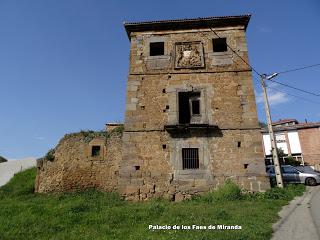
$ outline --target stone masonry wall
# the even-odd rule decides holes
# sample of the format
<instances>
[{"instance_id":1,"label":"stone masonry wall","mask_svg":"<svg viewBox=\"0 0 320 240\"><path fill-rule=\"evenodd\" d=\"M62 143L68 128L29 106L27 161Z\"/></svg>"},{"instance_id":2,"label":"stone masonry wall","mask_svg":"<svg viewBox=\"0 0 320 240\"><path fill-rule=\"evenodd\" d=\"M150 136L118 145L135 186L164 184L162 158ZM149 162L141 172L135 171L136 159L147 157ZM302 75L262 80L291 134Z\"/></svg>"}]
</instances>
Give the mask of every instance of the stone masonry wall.
<instances>
[{"instance_id":1,"label":"stone masonry wall","mask_svg":"<svg viewBox=\"0 0 320 240\"><path fill-rule=\"evenodd\" d=\"M261 191L269 188L269 182L266 176L252 81L251 71L245 63L229 49L225 52L212 52L212 39L217 37L209 30L205 29L190 30L156 31L131 33L130 67L127 85L127 93L125 123L125 131L123 137L123 158L120 165L119 191L129 200L143 200L153 197L162 197L178 200L188 198L193 194L205 192L216 187L227 179L232 179L245 188L254 191ZM201 133L196 131L187 136L173 136L165 130L165 125L178 125L179 109L177 96L180 91L185 92L196 91L201 92L201 123L218 127L213 132ZM228 45L232 47L244 60L248 61L247 49L244 29L240 26L235 27L215 29L221 37L226 37ZM194 44L194 48L200 49L200 56L203 62L196 68L191 67L176 68L177 45L187 43ZM199 148L199 155L200 169L190 170L181 169L181 148ZM149 46L150 42L164 42L164 56L149 56Z\"/></svg>"},{"instance_id":2,"label":"stone masonry wall","mask_svg":"<svg viewBox=\"0 0 320 240\"><path fill-rule=\"evenodd\" d=\"M122 156L122 146L121 133L115 132L110 134L104 133L100 134L101 136L92 138L85 133L68 134L61 140L55 149L54 156L54 160L50 161L44 158L38 161L37 165L38 169L35 185L36 192L54 192L73 191L78 189L95 188L107 191L112 191L117 189L117 180L119 168L119 163ZM92 146L100 146L100 156L91 156Z\"/></svg>"},{"instance_id":3,"label":"stone masonry wall","mask_svg":"<svg viewBox=\"0 0 320 240\"><path fill-rule=\"evenodd\" d=\"M224 183L226 179L231 179L247 190L262 191L270 187L265 171L264 160L254 94L251 71L245 63L229 49L225 52L213 52L212 39L217 37L207 28L189 30L143 31L131 33L130 64L127 86L125 121L123 135L114 135L108 138L101 136L89 140L81 134L69 135L62 139L55 150L54 161L43 160L38 162L38 173L36 181L36 192L71 191L80 188L94 187L106 191L117 191L128 200L145 200L156 197L161 197L178 201L189 198L194 194L204 193ZM179 92L192 92L197 91L200 96L200 112L197 124L212 127L204 130L198 128L183 133L174 134L165 127L179 125L179 105L178 98ZM228 44L247 62L248 58L244 26L213 28L221 37L225 37ZM182 169L182 148L197 148L199 156L199 169ZM150 56L149 45L153 42L164 42L164 56ZM101 156L92 157L91 152L92 146L101 146ZM186 54L190 54L193 59L184 58L181 49L189 49Z\"/></svg>"}]
</instances>

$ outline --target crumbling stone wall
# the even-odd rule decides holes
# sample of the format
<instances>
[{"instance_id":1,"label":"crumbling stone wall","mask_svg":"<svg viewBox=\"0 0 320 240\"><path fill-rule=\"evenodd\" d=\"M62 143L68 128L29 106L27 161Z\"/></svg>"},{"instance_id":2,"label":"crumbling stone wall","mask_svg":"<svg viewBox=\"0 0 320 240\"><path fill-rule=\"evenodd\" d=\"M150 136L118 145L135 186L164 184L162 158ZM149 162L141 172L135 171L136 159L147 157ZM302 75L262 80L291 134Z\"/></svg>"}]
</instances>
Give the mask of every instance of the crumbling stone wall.
<instances>
[{"instance_id":1,"label":"crumbling stone wall","mask_svg":"<svg viewBox=\"0 0 320 240\"><path fill-rule=\"evenodd\" d=\"M53 158L43 158L38 160L37 165L38 170L35 185L35 192L54 192L73 191L78 189L95 188L106 191L113 191L117 189L117 180L119 169L119 163L122 157L122 132L117 131L96 133L92 132L83 132L72 134L68 134L62 139L54 150ZM100 146L100 154L97 156L92 156L92 146Z\"/></svg>"}]
</instances>

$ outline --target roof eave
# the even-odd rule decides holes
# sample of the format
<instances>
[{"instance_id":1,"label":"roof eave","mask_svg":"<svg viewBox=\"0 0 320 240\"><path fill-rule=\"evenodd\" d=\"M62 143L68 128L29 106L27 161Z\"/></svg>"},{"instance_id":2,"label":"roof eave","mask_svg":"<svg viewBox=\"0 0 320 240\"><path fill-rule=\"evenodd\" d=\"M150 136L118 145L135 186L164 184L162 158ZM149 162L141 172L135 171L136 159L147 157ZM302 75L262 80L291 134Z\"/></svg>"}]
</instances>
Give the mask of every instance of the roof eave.
<instances>
[{"instance_id":1,"label":"roof eave","mask_svg":"<svg viewBox=\"0 0 320 240\"><path fill-rule=\"evenodd\" d=\"M196 28L196 29L212 27L222 27L242 25L246 31L246 29L251 17L250 13L246 15L233 16L213 17L202 18L188 19L166 20L157 21L139 22L134 22L128 23L124 22L124 26L126 30L129 40L131 32L137 32L157 30L186 29L192 29Z\"/></svg>"}]
</instances>

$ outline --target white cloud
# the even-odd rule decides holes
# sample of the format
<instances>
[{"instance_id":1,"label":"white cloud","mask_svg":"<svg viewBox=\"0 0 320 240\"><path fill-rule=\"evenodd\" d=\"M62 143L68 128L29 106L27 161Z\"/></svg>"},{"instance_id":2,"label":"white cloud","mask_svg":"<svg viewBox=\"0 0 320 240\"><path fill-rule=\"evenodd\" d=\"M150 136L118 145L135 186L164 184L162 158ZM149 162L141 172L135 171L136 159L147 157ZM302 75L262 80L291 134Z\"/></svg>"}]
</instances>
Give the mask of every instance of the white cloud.
<instances>
[{"instance_id":1,"label":"white cloud","mask_svg":"<svg viewBox=\"0 0 320 240\"><path fill-rule=\"evenodd\" d=\"M273 105L278 105L284 103L285 103L291 100L289 96L287 94L280 92L275 91L271 89L269 89L268 92L268 96L269 104L275 106ZM264 102L263 94L262 92L260 93L256 93L256 100L257 104L265 103Z\"/></svg>"}]
</instances>

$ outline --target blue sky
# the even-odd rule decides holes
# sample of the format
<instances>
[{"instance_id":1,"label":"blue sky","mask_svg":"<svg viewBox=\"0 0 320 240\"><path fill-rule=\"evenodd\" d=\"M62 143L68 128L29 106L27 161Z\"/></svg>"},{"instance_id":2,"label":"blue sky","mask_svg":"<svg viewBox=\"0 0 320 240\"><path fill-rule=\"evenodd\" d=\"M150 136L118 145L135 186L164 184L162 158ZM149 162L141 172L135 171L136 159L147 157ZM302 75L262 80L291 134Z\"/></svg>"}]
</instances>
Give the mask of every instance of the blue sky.
<instances>
[{"instance_id":1,"label":"blue sky","mask_svg":"<svg viewBox=\"0 0 320 240\"><path fill-rule=\"evenodd\" d=\"M149 1L61 0L30 0L26 1L0 0L0 88L1 92L0 109L0 155L12 159L27 157L39 157L45 154L49 148L54 147L65 133L75 132L84 129L102 130L106 122L123 121L125 106L125 88L128 71L129 43L123 27L123 21L138 21L162 19L189 18L211 16L235 15L251 13L252 17L247 32L250 62L260 73L269 73L320 63L319 55L320 29L320 2L316 0L302 1L238 1L234 0L216 1L211 0L205 1ZM270 92L272 115L274 120L281 118L296 118L301 121L320 121L320 97L311 96L274 84L274 88L302 97L297 98L274 90ZM320 93L320 67L279 75L275 80L308 90ZM261 88L255 80L259 119L265 120L261 98ZM304 97L319 104L303 100Z\"/></svg>"}]
</instances>

